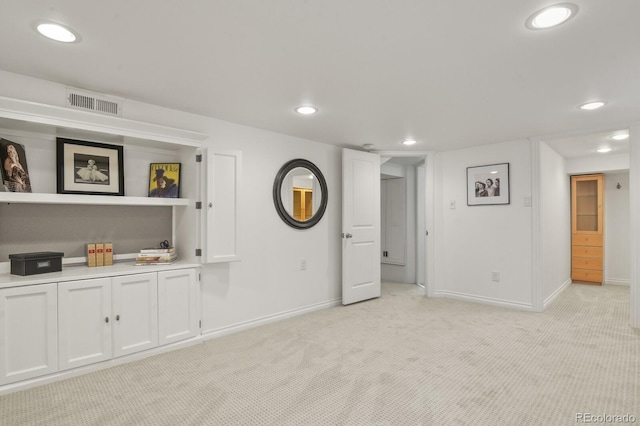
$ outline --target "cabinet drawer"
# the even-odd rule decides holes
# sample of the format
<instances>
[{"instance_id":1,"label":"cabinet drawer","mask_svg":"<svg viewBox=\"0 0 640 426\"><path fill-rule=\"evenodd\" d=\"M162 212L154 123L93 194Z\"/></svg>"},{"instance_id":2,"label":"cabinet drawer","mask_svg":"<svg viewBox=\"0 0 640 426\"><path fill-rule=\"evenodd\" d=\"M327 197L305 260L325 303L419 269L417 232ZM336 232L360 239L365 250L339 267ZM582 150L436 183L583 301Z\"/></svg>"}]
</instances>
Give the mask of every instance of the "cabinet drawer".
<instances>
[{"instance_id":1,"label":"cabinet drawer","mask_svg":"<svg viewBox=\"0 0 640 426\"><path fill-rule=\"evenodd\" d=\"M589 282L602 283L602 271L587 270L579 269L572 269L572 280L577 281L584 281Z\"/></svg>"},{"instance_id":2,"label":"cabinet drawer","mask_svg":"<svg viewBox=\"0 0 640 426\"><path fill-rule=\"evenodd\" d=\"M572 257L581 257L594 258L603 259L603 248L601 247L577 246L573 245L572 248Z\"/></svg>"},{"instance_id":3,"label":"cabinet drawer","mask_svg":"<svg viewBox=\"0 0 640 426\"><path fill-rule=\"evenodd\" d=\"M594 258L589 258L573 257L572 260L572 268L577 269L583 269L601 271L603 270L602 263L603 265L602 259Z\"/></svg>"},{"instance_id":4,"label":"cabinet drawer","mask_svg":"<svg viewBox=\"0 0 640 426\"><path fill-rule=\"evenodd\" d=\"M572 238L572 245L577 246L603 246L603 235L578 235L574 234Z\"/></svg>"}]
</instances>

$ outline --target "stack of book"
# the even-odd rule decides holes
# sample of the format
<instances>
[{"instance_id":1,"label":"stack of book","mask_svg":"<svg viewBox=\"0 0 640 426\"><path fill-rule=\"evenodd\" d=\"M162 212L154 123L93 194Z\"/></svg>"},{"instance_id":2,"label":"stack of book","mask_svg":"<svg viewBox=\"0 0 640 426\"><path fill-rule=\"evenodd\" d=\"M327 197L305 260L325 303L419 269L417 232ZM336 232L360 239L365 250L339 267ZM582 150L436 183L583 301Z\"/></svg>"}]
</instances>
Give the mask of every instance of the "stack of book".
<instances>
[{"instance_id":1,"label":"stack of book","mask_svg":"<svg viewBox=\"0 0 640 426\"><path fill-rule=\"evenodd\" d=\"M136 265L147 265L170 264L177 260L177 255L174 247L167 248L145 248L140 251L136 258Z\"/></svg>"}]
</instances>

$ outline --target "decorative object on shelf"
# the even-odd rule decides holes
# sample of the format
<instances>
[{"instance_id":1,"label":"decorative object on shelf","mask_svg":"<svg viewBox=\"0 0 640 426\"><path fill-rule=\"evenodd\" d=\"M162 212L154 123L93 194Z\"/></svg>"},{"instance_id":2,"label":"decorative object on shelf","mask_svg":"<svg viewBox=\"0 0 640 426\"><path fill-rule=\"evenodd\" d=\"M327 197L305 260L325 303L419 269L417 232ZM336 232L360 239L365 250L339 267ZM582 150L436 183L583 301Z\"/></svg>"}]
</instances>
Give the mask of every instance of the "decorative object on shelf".
<instances>
[{"instance_id":1,"label":"decorative object on shelf","mask_svg":"<svg viewBox=\"0 0 640 426\"><path fill-rule=\"evenodd\" d=\"M124 196L124 173L123 146L61 138L57 138L57 192L61 194L83 194Z\"/></svg>"},{"instance_id":2,"label":"decorative object on shelf","mask_svg":"<svg viewBox=\"0 0 640 426\"><path fill-rule=\"evenodd\" d=\"M16 275L25 276L53 272L58 272L62 270L62 258L65 253L55 252L34 252L32 253L9 254L9 258L11 262L11 274Z\"/></svg>"},{"instance_id":3,"label":"decorative object on shelf","mask_svg":"<svg viewBox=\"0 0 640 426\"><path fill-rule=\"evenodd\" d=\"M105 242L104 245L103 262L104 266L112 266L113 264L113 244L110 242Z\"/></svg>"},{"instance_id":4,"label":"decorative object on shelf","mask_svg":"<svg viewBox=\"0 0 640 426\"><path fill-rule=\"evenodd\" d=\"M325 212L328 198L327 185L322 172L310 161L302 159L294 159L284 164L277 174L273 186L273 199L277 212L284 222L295 229L306 229L310 228L319 222Z\"/></svg>"},{"instance_id":5,"label":"decorative object on shelf","mask_svg":"<svg viewBox=\"0 0 640 426\"><path fill-rule=\"evenodd\" d=\"M154 265L173 264L177 259L177 254L175 248L168 245L164 245L166 239L159 248L142 248L137 256L135 265L139 266L144 265Z\"/></svg>"},{"instance_id":6,"label":"decorative object on shelf","mask_svg":"<svg viewBox=\"0 0 640 426\"><path fill-rule=\"evenodd\" d=\"M181 163L150 163L149 184L148 197L174 198L179 198L180 178Z\"/></svg>"},{"instance_id":7,"label":"decorative object on shelf","mask_svg":"<svg viewBox=\"0 0 640 426\"><path fill-rule=\"evenodd\" d=\"M97 243L95 244L96 250L95 249L96 254L96 266L104 266L104 244L102 243Z\"/></svg>"},{"instance_id":8,"label":"decorative object on shelf","mask_svg":"<svg viewBox=\"0 0 640 426\"><path fill-rule=\"evenodd\" d=\"M509 163L503 163L491 165L470 167L467 168L467 206L510 204L509 194L510 192L509 188L510 184L509 179Z\"/></svg>"},{"instance_id":9,"label":"decorative object on shelf","mask_svg":"<svg viewBox=\"0 0 640 426\"><path fill-rule=\"evenodd\" d=\"M8 192L15 192L32 193L26 158L25 149L23 145L4 139L0 139L0 157L2 184Z\"/></svg>"}]
</instances>

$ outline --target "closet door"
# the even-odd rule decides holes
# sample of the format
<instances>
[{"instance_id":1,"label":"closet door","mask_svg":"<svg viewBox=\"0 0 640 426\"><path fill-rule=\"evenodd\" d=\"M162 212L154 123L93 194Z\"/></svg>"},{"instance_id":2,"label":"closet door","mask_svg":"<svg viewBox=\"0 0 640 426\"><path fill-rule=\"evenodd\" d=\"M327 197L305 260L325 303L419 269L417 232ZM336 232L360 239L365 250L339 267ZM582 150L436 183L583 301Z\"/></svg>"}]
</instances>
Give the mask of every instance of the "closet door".
<instances>
[{"instance_id":1,"label":"closet door","mask_svg":"<svg viewBox=\"0 0 640 426\"><path fill-rule=\"evenodd\" d=\"M603 249L604 233L603 226L604 174L593 175L571 176L572 204L572 280L576 282L583 282L602 285L603 279Z\"/></svg>"}]
</instances>

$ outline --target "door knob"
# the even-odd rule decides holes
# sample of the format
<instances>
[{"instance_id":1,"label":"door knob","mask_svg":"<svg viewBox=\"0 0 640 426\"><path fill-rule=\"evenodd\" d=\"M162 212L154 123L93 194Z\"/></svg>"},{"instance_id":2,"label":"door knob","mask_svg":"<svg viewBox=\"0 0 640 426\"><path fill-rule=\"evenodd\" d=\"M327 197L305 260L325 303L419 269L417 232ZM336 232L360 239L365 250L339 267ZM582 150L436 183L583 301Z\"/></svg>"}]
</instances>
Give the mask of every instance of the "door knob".
<instances>
[{"instance_id":1,"label":"door knob","mask_svg":"<svg viewBox=\"0 0 640 426\"><path fill-rule=\"evenodd\" d=\"M345 236L345 238L350 239L348 238L352 238L352 234L348 233L346 233Z\"/></svg>"}]
</instances>

